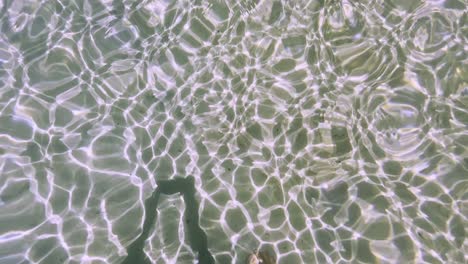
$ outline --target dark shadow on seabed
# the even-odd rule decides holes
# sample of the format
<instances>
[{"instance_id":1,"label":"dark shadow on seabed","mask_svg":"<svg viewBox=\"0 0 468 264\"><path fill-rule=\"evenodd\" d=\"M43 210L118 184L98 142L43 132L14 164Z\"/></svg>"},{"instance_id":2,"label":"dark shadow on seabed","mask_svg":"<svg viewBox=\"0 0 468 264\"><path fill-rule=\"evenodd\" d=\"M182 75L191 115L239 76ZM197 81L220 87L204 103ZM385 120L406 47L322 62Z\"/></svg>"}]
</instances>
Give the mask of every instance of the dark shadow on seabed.
<instances>
[{"instance_id":1,"label":"dark shadow on seabed","mask_svg":"<svg viewBox=\"0 0 468 264\"><path fill-rule=\"evenodd\" d=\"M144 222L142 234L127 248L128 256L123 262L125 264L147 264L151 263L144 253L143 250L145 242L149 235L150 231L156 220L157 216L156 208L157 206L160 194L170 195L179 193L182 194L186 207L184 215L186 226L191 247L193 250L198 252L198 262L208 264L215 263L214 259L208 249L207 237L203 230L199 227L198 204L195 195L194 178L190 176L186 178L179 178L172 180L159 181L158 186L151 196L145 202L146 217Z\"/></svg>"}]
</instances>

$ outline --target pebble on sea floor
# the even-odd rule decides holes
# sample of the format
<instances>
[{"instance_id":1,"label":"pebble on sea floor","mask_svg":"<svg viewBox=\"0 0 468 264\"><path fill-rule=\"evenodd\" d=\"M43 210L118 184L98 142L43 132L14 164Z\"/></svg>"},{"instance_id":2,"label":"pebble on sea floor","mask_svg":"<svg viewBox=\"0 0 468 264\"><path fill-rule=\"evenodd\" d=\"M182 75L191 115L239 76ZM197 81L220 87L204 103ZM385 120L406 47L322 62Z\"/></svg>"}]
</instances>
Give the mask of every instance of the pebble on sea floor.
<instances>
[{"instance_id":1,"label":"pebble on sea floor","mask_svg":"<svg viewBox=\"0 0 468 264\"><path fill-rule=\"evenodd\" d=\"M258 251L254 252L248 256L247 260L247 264L272 264L276 263L276 261L274 257L267 252L265 251Z\"/></svg>"}]
</instances>

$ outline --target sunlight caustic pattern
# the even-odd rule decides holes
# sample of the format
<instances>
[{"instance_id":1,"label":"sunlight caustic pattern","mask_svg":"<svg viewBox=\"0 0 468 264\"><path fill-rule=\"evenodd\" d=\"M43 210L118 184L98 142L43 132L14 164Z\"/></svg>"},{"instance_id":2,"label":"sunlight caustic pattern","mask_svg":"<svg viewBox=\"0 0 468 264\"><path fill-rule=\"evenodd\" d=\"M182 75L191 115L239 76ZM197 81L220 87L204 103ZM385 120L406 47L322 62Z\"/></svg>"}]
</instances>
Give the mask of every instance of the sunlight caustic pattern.
<instances>
[{"instance_id":1,"label":"sunlight caustic pattern","mask_svg":"<svg viewBox=\"0 0 468 264\"><path fill-rule=\"evenodd\" d=\"M466 263L468 220L468 13L466 0L370 0L254 1L97 0L3 1L0 5L0 263L122 263L141 253L148 263L193 263L204 258L216 263L244 263L252 253L267 254L279 263ZM189 176L185 191L169 184Z\"/></svg>"}]
</instances>

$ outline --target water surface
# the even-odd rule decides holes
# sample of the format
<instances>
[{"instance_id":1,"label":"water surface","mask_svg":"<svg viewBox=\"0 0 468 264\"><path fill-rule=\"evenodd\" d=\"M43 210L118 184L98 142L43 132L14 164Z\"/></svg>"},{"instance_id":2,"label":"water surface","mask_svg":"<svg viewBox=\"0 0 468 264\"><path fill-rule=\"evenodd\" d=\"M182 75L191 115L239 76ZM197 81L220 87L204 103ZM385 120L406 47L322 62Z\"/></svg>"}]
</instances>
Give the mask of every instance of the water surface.
<instances>
[{"instance_id":1,"label":"water surface","mask_svg":"<svg viewBox=\"0 0 468 264\"><path fill-rule=\"evenodd\" d=\"M255 251L272 256L281 263L466 263L468 216L468 13L466 0L404 0L223 1L155 0L151 1L71 0L59 1L3 0L0 6L0 264L34 263L57 264L66 263L243 263Z\"/></svg>"}]
</instances>

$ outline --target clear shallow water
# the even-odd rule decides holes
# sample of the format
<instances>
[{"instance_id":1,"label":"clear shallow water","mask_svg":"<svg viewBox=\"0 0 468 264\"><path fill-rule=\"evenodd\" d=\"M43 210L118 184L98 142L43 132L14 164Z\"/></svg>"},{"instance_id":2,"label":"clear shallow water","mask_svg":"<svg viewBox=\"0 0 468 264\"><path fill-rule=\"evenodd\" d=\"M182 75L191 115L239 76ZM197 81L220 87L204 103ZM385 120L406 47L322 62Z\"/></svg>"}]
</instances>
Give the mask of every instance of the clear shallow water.
<instances>
[{"instance_id":1,"label":"clear shallow water","mask_svg":"<svg viewBox=\"0 0 468 264\"><path fill-rule=\"evenodd\" d=\"M278 263L463 263L467 261L468 171L468 68L467 64L468 14L464 0L430 1L237 1L165 1L2 1L0 7L0 263L243 263L257 248L275 257Z\"/></svg>"}]
</instances>

